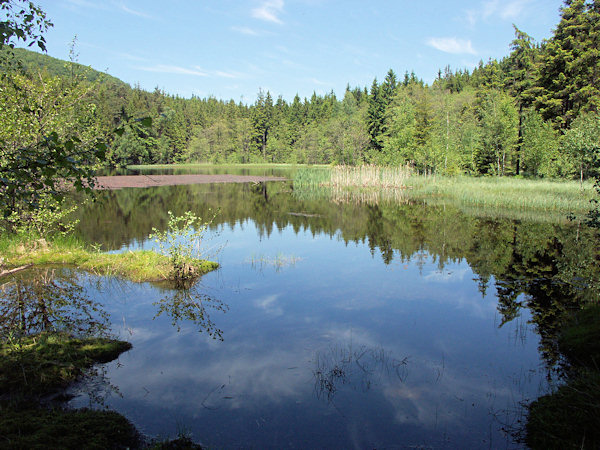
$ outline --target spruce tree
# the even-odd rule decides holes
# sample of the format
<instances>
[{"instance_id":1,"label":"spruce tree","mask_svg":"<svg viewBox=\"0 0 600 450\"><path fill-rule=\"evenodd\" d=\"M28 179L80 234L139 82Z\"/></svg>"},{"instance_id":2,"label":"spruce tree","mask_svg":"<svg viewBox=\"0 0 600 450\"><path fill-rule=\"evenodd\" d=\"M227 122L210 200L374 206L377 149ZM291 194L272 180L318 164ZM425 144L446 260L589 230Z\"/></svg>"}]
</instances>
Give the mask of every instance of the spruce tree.
<instances>
[{"instance_id":1,"label":"spruce tree","mask_svg":"<svg viewBox=\"0 0 600 450\"><path fill-rule=\"evenodd\" d=\"M600 104L600 0L567 0L561 10L561 19L551 39L544 44L537 79L537 88L536 105L544 118L552 120L558 128L567 129L580 111L597 111Z\"/></svg>"},{"instance_id":2,"label":"spruce tree","mask_svg":"<svg viewBox=\"0 0 600 450\"><path fill-rule=\"evenodd\" d=\"M509 91L516 100L519 114L518 139L516 150L516 175L519 175L521 170L521 150L523 138L523 127L524 111L532 104L533 98L533 94L532 90L535 79L535 67L536 49L531 37L513 25L515 32L515 38L511 44L512 51L507 61L508 71L505 83Z\"/></svg>"}]
</instances>

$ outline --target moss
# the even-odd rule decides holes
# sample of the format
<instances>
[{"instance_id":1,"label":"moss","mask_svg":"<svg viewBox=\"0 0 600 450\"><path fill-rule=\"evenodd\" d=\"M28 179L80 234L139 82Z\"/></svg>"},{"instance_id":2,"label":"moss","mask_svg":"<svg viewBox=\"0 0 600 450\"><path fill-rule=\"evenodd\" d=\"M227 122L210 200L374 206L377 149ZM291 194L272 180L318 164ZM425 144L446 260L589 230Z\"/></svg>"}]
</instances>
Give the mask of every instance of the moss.
<instances>
[{"instance_id":1,"label":"moss","mask_svg":"<svg viewBox=\"0 0 600 450\"><path fill-rule=\"evenodd\" d=\"M589 371L578 376L552 394L541 397L529 406L529 415L526 430L526 444L534 449L593 449L600 448L600 373L593 371Z\"/></svg>"},{"instance_id":2,"label":"moss","mask_svg":"<svg viewBox=\"0 0 600 450\"><path fill-rule=\"evenodd\" d=\"M48 242L42 239L38 240L17 240L9 236L1 236L0 241L0 249L3 249L2 253L3 263L7 268L21 266L29 264L40 265L71 265L95 274L117 276L129 279L136 282L155 281L168 281L172 279L173 269L172 263L168 257L152 251L143 250L118 253L105 253L88 250L82 244L75 241L56 241ZM195 269L195 275L200 276L218 268L217 263L200 259L194 259L189 262Z\"/></svg>"},{"instance_id":3,"label":"moss","mask_svg":"<svg viewBox=\"0 0 600 450\"><path fill-rule=\"evenodd\" d=\"M12 449L45 449L49 448L62 449L113 449L138 448L142 446L142 442L138 433L135 428L126 418L115 412L90 410L86 409L76 410L48 409L27 407L23 408L16 407L2 407L0 417L0 447Z\"/></svg>"},{"instance_id":4,"label":"moss","mask_svg":"<svg viewBox=\"0 0 600 450\"><path fill-rule=\"evenodd\" d=\"M93 338L79 339L70 337L65 334L43 334L30 336L17 340L5 340L0 343L0 396L27 398L37 398L64 388L78 378L84 370L97 363L103 363L113 360L121 353L130 349L131 343L104 338Z\"/></svg>"}]
</instances>

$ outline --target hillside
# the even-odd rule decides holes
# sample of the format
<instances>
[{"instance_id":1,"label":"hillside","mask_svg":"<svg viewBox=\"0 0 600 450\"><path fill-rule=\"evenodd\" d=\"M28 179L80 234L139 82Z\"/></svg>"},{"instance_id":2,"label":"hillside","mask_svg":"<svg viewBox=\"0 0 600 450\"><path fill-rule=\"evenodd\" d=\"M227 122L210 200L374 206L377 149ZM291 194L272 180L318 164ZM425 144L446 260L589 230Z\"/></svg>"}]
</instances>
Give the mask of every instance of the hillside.
<instances>
[{"instance_id":1,"label":"hillside","mask_svg":"<svg viewBox=\"0 0 600 450\"><path fill-rule=\"evenodd\" d=\"M21 48L14 48L13 51L16 58L27 71L45 70L51 75L65 77L75 74L80 75L89 81L94 82L97 80L118 86L130 87L128 84L117 78L106 73L95 70L90 67L74 62L67 61L52 57L45 54ZM0 53L6 53L10 49L2 49Z\"/></svg>"}]
</instances>

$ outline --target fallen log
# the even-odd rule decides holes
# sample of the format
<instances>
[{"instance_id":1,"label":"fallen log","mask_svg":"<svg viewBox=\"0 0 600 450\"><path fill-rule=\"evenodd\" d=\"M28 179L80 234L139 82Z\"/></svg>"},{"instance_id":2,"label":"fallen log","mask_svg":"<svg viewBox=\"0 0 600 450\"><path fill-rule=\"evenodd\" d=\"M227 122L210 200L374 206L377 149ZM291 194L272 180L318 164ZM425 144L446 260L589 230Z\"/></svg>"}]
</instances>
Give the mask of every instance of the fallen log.
<instances>
[{"instance_id":1,"label":"fallen log","mask_svg":"<svg viewBox=\"0 0 600 450\"><path fill-rule=\"evenodd\" d=\"M15 268L1 271L0 273L0 277L2 277L8 275L24 270L33 266L33 264L29 264Z\"/></svg>"}]
</instances>

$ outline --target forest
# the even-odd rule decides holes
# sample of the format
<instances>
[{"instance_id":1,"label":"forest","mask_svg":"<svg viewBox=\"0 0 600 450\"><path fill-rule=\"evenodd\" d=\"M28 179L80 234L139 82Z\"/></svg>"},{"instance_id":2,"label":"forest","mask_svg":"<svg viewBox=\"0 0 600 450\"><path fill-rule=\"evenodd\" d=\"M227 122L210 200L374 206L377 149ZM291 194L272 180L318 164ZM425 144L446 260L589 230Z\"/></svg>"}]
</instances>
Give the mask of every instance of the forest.
<instances>
[{"instance_id":1,"label":"forest","mask_svg":"<svg viewBox=\"0 0 600 450\"><path fill-rule=\"evenodd\" d=\"M72 156L91 166L117 167L136 164L202 162L229 163L259 162L357 165L362 164L407 165L420 174L460 174L582 179L596 175L596 155L600 147L600 0L565 0L560 19L550 39L539 43L515 25L514 39L510 44L510 54L500 60L481 61L476 69L441 69L430 86L413 72L399 75L391 69L379 81L376 77L369 86L348 87L340 98L333 92L302 99L297 94L291 102L260 90L253 105L213 98L180 98L156 88L152 93L76 63L75 48L70 63L27 50L4 46L1 62L4 75L0 81L0 104L4 106L0 120L0 139L7 154L53 136L59 142L76 143Z\"/></svg>"}]
</instances>

